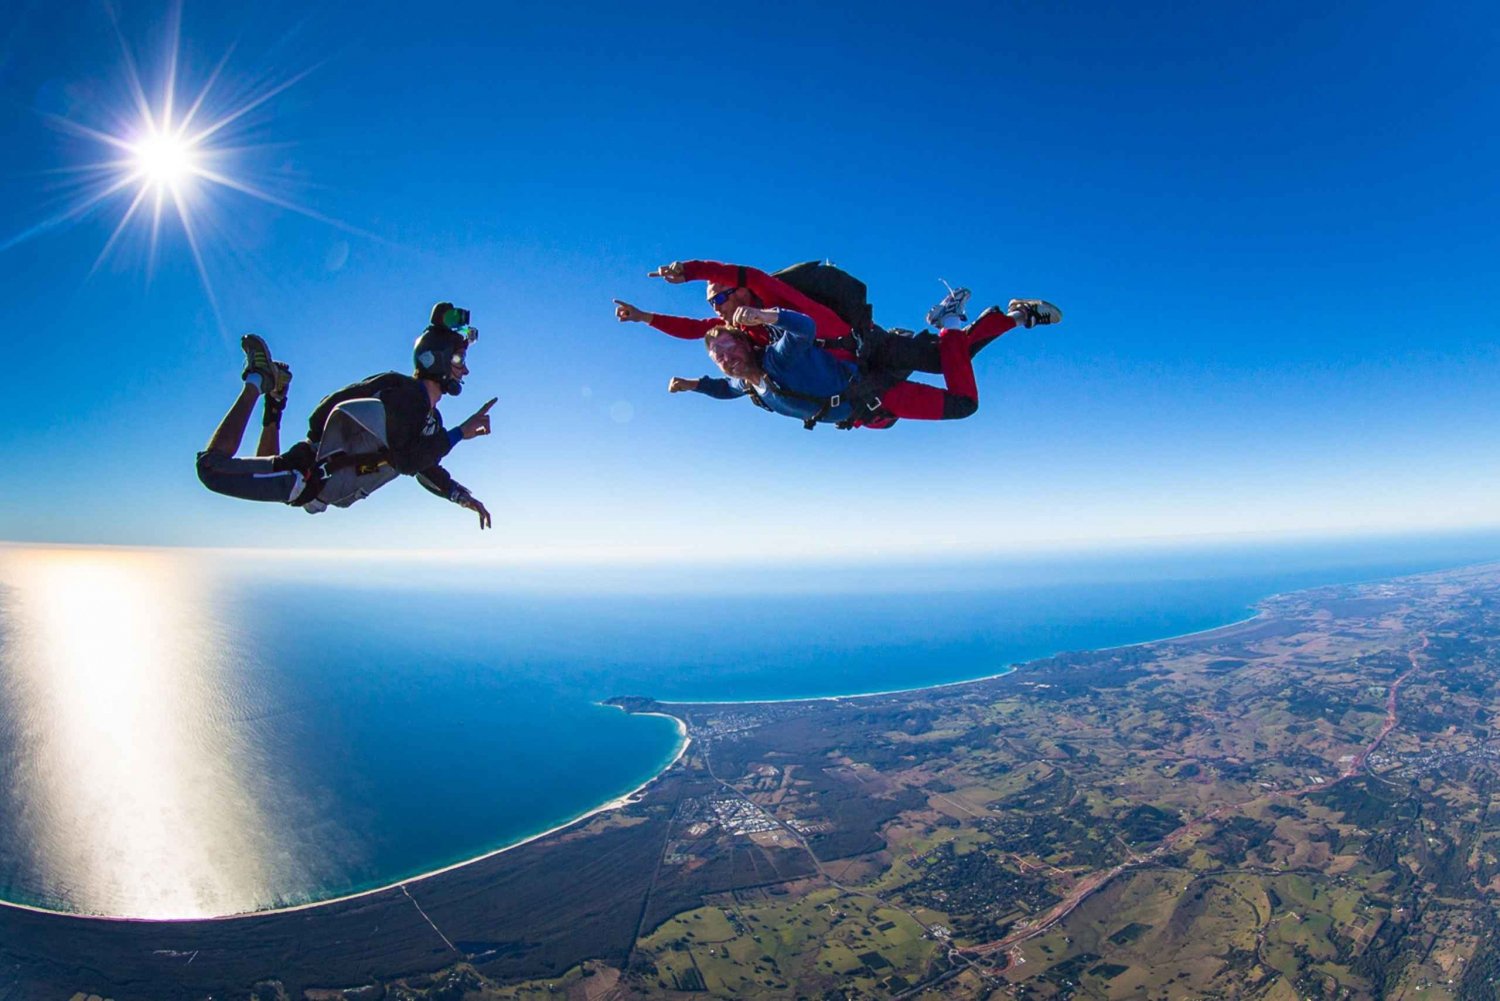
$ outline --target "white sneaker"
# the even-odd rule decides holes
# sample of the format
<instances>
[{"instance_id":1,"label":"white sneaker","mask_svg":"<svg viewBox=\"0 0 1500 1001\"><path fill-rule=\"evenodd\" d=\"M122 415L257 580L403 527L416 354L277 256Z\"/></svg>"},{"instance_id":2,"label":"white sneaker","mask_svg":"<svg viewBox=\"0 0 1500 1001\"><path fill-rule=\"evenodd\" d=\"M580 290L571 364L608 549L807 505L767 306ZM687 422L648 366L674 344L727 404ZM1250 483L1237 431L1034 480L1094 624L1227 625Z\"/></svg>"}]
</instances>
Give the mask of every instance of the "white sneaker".
<instances>
[{"instance_id":1,"label":"white sneaker","mask_svg":"<svg viewBox=\"0 0 1500 1001\"><path fill-rule=\"evenodd\" d=\"M1062 318L1060 309L1047 301L1036 299L1012 299L1007 308L1008 313L1020 312L1022 316L1020 322L1027 329L1035 326L1059 323Z\"/></svg>"},{"instance_id":2,"label":"white sneaker","mask_svg":"<svg viewBox=\"0 0 1500 1001\"><path fill-rule=\"evenodd\" d=\"M948 294L926 314L926 324L942 330L944 320L952 318L957 320L958 324L947 324L951 326L960 326L967 323L968 319L964 309L972 294L967 287L951 288L944 280L943 284L948 288Z\"/></svg>"}]
</instances>

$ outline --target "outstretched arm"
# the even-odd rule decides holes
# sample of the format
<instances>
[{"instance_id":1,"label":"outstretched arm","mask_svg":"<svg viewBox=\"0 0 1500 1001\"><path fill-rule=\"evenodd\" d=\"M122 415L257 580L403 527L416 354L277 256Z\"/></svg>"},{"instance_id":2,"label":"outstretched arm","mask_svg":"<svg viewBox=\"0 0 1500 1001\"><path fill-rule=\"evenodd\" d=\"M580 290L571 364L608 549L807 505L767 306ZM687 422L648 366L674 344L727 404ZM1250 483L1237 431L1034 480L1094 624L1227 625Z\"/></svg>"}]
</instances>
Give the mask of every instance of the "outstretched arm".
<instances>
[{"instance_id":1,"label":"outstretched arm","mask_svg":"<svg viewBox=\"0 0 1500 1001\"><path fill-rule=\"evenodd\" d=\"M700 340L714 327L722 324L719 319L699 319L653 314L648 324L658 330L676 338L688 340Z\"/></svg>"},{"instance_id":2,"label":"outstretched arm","mask_svg":"<svg viewBox=\"0 0 1500 1001\"><path fill-rule=\"evenodd\" d=\"M478 514L481 529L491 528L491 517L484 505L469 492L467 488L457 482L448 471L440 465L434 465L415 475L418 483L431 493L467 509L474 511Z\"/></svg>"},{"instance_id":3,"label":"outstretched arm","mask_svg":"<svg viewBox=\"0 0 1500 1001\"><path fill-rule=\"evenodd\" d=\"M655 314L642 310L627 302L616 299L615 316L621 322L643 322L671 336L682 339L693 340L701 339L718 321L714 319L694 319L683 317Z\"/></svg>"},{"instance_id":4,"label":"outstretched arm","mask_svg":"<svg viewBox=\"0 0 1500 1001\"><path fill-rule=\"evenodd\" d=\"M693 391L718 399L727 400L736 399L746 395L746 391L733 380L705 376L695 380L674 378L669 388L670 392Z\"/></svg>"},{"instance_id":5,"label":"outstretched arm","mask_svg":"<svg viewBox=\"0 0 1500 1001\"><path fill-rule=\"evenodd\" d=\"M613 299L616 306L615 313L618 322L650 322L654 318L652 314L622 300Z\"/></svg>"},{"instance_id":6,"label":"outstretched arm","mask_svg":"<svg viewBox=\"0 0 1500 1001\"><path fill-rule=\"evenodd\" d=\"M759 269L711 261L695 261L681 262L681 272L686 280L703 280L747 288L767 306L789 308L812 317L818 336L828 338L844 337L850 333L850 326L830 309L814 301L795 288Z\"/></svg>"}]
</instances>

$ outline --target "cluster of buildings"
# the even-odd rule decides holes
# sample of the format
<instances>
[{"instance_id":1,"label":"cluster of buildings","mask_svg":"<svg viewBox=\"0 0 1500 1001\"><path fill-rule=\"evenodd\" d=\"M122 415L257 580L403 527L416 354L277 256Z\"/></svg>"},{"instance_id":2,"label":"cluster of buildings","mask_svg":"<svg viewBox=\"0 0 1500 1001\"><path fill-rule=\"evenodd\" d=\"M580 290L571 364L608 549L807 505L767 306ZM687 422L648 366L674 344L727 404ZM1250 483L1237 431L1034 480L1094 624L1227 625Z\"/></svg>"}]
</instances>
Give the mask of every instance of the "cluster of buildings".
<instances>
[{"instance_id":1,"label":"cluster of buildings","mask_svg":"<svg viewBox=\"0 0 1500 1001\"><path fill-rule=\"evenodd\" d=\"M713 816L724 829L731 834L742 835L778 830L782 825L761 807L741 798L729 796L716 796L709 799L707 805Z\"/></svg>"}]
</instances>

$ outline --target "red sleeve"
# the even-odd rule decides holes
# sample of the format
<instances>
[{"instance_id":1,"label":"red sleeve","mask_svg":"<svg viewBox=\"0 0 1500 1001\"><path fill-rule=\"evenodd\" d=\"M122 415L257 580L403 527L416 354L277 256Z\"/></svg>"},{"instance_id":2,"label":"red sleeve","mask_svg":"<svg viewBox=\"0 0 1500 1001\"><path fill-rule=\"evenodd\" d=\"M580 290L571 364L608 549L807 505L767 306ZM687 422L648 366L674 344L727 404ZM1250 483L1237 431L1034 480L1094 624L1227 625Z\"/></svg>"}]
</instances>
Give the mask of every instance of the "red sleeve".
<instances>
[{"instance_id":1,"label":"red sleeve","mask_svg":"<svg viewBox=\"0 0 1500 1001\"><path fill-rule=\"evenodd\" d=\"M720 324L719 319L695 319L657 314L653 314L649 325L662 332L674 337L687 340L701 340L711 328Z\"/></svg>"},{"instance_id":2,"label":"red sleeve","mask_svg":"<svg viewBox=\"0 0 1500 1001\"><path fill-rule=\"evenodd\" d=\"M832 339L847 337L851 331L850 326L828 307L816 302L786 283L758 269L709 261L688 261L683 263L684 276L689 280L700 280L730 285L740 285L743 272L743 284L768 307L789 308L807 315L813 319L817 337Z\"/></svg>"},{"instance_id":3,"label":"red sleeve","mask_svg":"<svg viewBox=\"0 0 1500 1001\"><path fill-rule=\"evenodd\" d=\"M737 286L739 282L738 274L740 266L711 261L693 260L683 262L683 273L686 280L714 282Z\"/></svg>"}]
</instances>

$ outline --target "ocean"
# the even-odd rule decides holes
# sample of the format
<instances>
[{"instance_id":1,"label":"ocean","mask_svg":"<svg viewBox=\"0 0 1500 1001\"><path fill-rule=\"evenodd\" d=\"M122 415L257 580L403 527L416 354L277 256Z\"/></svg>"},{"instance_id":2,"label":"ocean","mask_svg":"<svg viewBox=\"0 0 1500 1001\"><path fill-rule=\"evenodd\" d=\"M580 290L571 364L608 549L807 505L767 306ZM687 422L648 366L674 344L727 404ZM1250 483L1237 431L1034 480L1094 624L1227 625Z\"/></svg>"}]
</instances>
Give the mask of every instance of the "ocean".
<instances>
[{"instance_id":1,"label":"ocean","mask_svg":"<svg viewBox=\"0 0 1500 1001\"><path fill-rule=\"evenodd\" d=\"M599 703L614 695L646 695L666 701L743 701L821 697L906 689L981 677L1054 652L1122 645L1207 629L1247 617L1256 601L1281 592L1500 559L1500 535L1483 535L1166 548L935 564L573 568L566 571L341 560L258 561L235 555L69 548L0 547L0 898L17 904L112 916L180 918L289 906L379 887L500 848L581 815L649 780L681 746L673 720L630 716Z\"/></svg>"}]
</instances>

